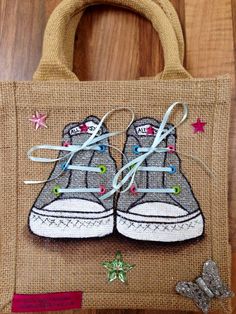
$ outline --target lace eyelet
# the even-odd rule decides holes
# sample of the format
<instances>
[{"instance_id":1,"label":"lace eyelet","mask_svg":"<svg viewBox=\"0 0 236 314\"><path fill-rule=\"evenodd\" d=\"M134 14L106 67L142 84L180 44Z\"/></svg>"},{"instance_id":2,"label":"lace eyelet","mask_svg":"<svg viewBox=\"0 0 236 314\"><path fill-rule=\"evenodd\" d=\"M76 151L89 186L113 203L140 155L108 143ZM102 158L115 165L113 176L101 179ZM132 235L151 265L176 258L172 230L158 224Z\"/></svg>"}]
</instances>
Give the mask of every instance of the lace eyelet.
<instances>
[{"instance_id":1,"label":"lace eyelet","mask_svg":"<svg viewBox=\"0 0 236 314\"><path fill-rule=\"evenodd\" d=\"M103 152L102 153L106 151L106 146L102 144L100 145L99 146L99 152Z\"/></svg>"},{"instance_id":2,"label":"lace eyelet","mask_svg":"<svg viewBox=\"0 0 236 314\"><path fill-rule=\"evenodd\" d=\"M171 153L172 153L172 154L176 152L176 147L173 145L169 145L168 147L167 145L168 151L166 152Z\"/></svg>"},{"instance_id":3,"label":"lace eyelet","mask_svg":"<svg viewBox=\"0 0 236 314\"><path fill-rule=\"evenodd\" d=\"M68 167L69 165L65 163L64 162L61 166L61 169L64 171L68 170Z\"/></svg>"},{"instance_id":4,"label":"lace eyelet","mask_svg":"<svg viewBox=\"0 0 236 314\"><path fill-rule=\"evenodd\" d=\"M68 147L72 144L68 141L65 141L63 144L64 147Z\"/></svg>"},{"instance_id":5,"label":"lace eyelet","mask_svg":"<svg viewBox=\"0 0 236 314\"><path fill-rule=\"evenodd\" d=\"M173 189L174 189L174 193L175 195L179 195L181 192L181 187L179 186L174 186Z\"/></svg>"},{"instance_id":6,"label":"lace eyelet","mask_svg":"<svg viewBox=\"0 0 236 314\"><path fill-rule=\"evenodd\" d=\"M102 195L106 194L106 190L107 191L105 186L104 185L100 185L100 190L99 195Z\"/></svg>"},{"instance_id":7,"label":"lace eyelet","mask_svg":"<svg viewBox=\"0 0 236 314\"><path fill-rule=\"evenodd\" d=\"M129 167L131 171L134 167L135 167L136 163L133 164Z\"/></svg>"},{"instance_id":8,"label":"lace eyelet","mask_svg":"<svg viewBox=\"0 0 236 314\"><path fill-rule=\"evenodd\" d=\"M136 154L140 154L139 150L140 146L136 145L134 145L132 149L133 153Z\"/></svg>"},{"instance_id":9,"label":"lace eyelet","mask_svg":"<svg viewBox=\"0 0 236 314\"><path fill-rule=\"evenodd\" d=\"M133 195L137 195L138 193L135 185L133 184L130 188L130 193Z\"/></svg>"},{"instance_id":10,"label":"lace eyelet","mask_svg":"<svg viewBox=\"0 0 236 314\"><path fill-rule=\"evenodd\" d=\"M62 188L58 185L54 187L52 191L55 196L59 197L61 194L60 189Z\"/></svg>"},{"instance_id":11,"label":"lace eyelet","mask_svg":"<svg viewBox=\"0 0 236 314\"><path fill-rule=\"evenodd\" d=\"M172 166L168 166L171 168L171 171L169 171L169 174L175 174L176 172L176 167L171 165Z\"/></svg>"},{"instance_id":12,"label":"lace eyelet","mask_svg":"<svg viewBox=\"0 0 236 314\"><path fill-rule=\"evenodd\" d=\"M107 167L104 165L99 165L96 167L100 168L100 173L103 174L107 172Z\"/></svg>"}]
</instances>

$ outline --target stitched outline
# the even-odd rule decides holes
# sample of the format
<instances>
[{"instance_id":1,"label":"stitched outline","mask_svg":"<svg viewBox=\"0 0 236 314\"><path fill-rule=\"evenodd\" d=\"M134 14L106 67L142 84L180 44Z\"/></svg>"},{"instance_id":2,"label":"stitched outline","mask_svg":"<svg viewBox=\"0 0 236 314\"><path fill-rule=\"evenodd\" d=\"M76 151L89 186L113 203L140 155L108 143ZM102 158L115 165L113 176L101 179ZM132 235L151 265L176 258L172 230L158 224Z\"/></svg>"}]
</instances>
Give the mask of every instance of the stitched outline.
<instances>
[{"instance_id":1,"label":"stitched outline","mask_svg":"<svg viewBox=\"0 0 236 314\"><path fill-rule=\"evenodd\" d=\"M69 217L65 216L66 217L60 216L50 215L50 216L40 213L40 214L36 212L32 209L31 212L40 216L57 218L73 219L86 219L90 220L99 219L103 219L108 217L113 216L113 213L105 216L96 218L96 217L91 218L89 217L90 218L82 217L75 217L67 216Z\"/></svg>"},{"instance_id":2,"label":"stitched outline","mask_svg":"<svg viewBox=\"0 0 236 314\"><path fill-rule=\"evenodd\" d=\"M165 222L151 221L153 222L147 221L141 221L128 218L127 218L123 216L118 213L117 212L117 216L121 217L123 219L128 220L134 222L140 223L140 224L144 223L149 224L176 224L185 222L190 221L194 219L199 216L201 216L201 212L198 212L197 214L189 219L183 220L185 221L177 222ZM159 218L159 216L156 216L156 218ZM179 218L179 216L178 216L174 218ZM187 217L189 215L186 215L186 219Z\"/></svg>"}]
</instances>

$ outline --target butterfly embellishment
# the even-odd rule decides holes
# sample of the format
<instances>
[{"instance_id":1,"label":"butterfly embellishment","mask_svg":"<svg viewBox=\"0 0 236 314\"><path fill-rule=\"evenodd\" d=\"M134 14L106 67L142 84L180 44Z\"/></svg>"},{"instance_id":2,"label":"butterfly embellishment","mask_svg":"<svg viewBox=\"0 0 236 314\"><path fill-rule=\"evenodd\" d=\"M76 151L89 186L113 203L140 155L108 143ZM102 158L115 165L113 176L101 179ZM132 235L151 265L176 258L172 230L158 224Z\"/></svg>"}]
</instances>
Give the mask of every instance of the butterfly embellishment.
<instances>
[{"instance_id":1,"label":"butterfly embellishment","mask_svg":"<svg viewBox=\"0 0 236 314\"><path fill-rule=\"evenodd\" d=\"M215 262L211 260L204 262L202 275L196 279L192 282L181 281L177 283L176 288L177 293L181 294L181 295L192 299L195 303L202 311L203 313L207 314L210 307L211 300L214 298L218 298L221 299L233 297L234 293L228 289L228 287L223 282L220 277L218 268Z\"/></svg>"}]
</instances>

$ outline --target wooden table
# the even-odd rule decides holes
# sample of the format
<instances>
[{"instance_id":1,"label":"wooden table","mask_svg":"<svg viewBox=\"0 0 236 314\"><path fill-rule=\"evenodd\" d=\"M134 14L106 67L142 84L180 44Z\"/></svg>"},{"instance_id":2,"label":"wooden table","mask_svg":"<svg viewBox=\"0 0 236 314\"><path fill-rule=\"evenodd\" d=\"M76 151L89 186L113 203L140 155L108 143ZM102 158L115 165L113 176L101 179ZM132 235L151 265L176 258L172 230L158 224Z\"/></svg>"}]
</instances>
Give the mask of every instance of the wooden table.
<instances>
[{"instance_id":1,"label":"wooden table","mask_svg":"<svg viewBox=\"0 0 236 314\"><path fill-rule=\"evenodd\" d=\"M81 80L112 80L133 79L143 76L152 76L160 71L163 65L162 53L158 36L149 23L143 18L132 13L121 9L108 7L95 7L87 10L78 28L76 42L74 70ZM185 34L187 44L186 51L185 66L194 77L212 77L219 74L230 73L233 79L231 127L230 136L229 198L230 212L230 240L232 245L233 259L233 289L236 293L236 192L236 165L235 161L236 155L236 106L235 65L234 58L236 51L236 0L171 0L179 14ZM46 22L50 14L60 0L0 0L0 80L31 80L40 59L43 34ZM116 313L153 313L150 311L110 311ZM95 313L94 311L83 311L83 313ZM108 311L96 311L96 313L105 313ZM236 309L236 300L233 305Z\"/></svg>"}]
</instances>

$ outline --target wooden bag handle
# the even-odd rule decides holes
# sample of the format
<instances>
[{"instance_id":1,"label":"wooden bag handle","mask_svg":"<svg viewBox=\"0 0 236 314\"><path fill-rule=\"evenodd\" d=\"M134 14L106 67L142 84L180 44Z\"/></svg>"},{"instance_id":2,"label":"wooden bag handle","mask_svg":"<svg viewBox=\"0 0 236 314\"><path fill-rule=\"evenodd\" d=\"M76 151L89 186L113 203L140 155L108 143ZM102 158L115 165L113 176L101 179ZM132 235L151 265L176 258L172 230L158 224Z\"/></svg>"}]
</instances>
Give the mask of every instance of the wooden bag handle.
<instances>
[{"instance_id":1,"label":"wooden bag handle","mask_svg":"<svg viewBox=\"0 0 236 314\"><path fill-rule=\"evenodd\" d=\"M166 79L182 79L191 78L190 74L184 69L182 65L178 42L173 26L162 8L151 0L67 0L63 0L52 14L49 20L45 31L43 49L43 54L38 68L34 76L35 80L78 80L77 76L72 71L65 56L64 39L69 24L74 25L76 20L75 16L83 11L89 6L103 4L113 5L130 9L146 17L152 24L154 28L158 33L163 47L165 64L164 69L160 76L157 75L155 78Z\"/></svg>"},{"instance_id":2,"label":"wooden bag handle","mask_svg":"<svg viewBox=\"0 0 236 314\"><path fill-rule=\"evenodd\" d=\"M175 32L176 37L178 42L180 59L182 65L184 61L185 47L184 38L179 18L177 13L171 2L168 0L153 0L153 2L160 6L168 18ZM74 44L77 27L84 12L83 10L81 13L73 17L67 26L67 30L65 34L64 41L64 51L63 55L64 57L64 61L71 70L73 70L74 52ZM140 79L153 79L150 77L143 77ZM161 73L158 74L161 75Z\"/></svg>"}]
</instances>

